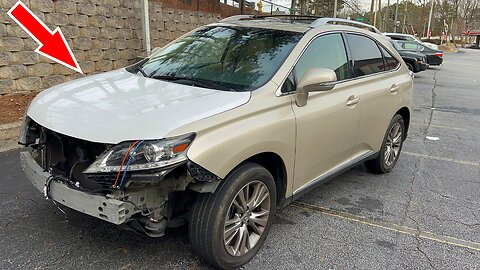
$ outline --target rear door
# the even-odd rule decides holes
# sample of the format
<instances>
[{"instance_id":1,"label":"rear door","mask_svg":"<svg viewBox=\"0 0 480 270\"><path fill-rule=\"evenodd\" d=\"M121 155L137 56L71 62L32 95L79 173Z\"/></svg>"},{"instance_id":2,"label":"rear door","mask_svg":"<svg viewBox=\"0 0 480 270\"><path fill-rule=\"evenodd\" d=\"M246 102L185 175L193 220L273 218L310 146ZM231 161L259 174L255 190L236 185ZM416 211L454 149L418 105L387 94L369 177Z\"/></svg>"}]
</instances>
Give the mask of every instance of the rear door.
<instances>
[{"instance_id":1,"label":"rear door","mask_svg":"<svg viewBox=\"0 0 480 270\"><path fill-rule=\"evenodd\" d=\"M350 54L353 64L353 75L355 78L359 99L358 106L361 116L359 125L358 134L353 152L353 161L360 160L374 153L379 150L389 123L400 101L398 93L400 87L394 71L399 68L399 61L396 59L381 46L379 46L375 40L368 36L355 33L347 33L346 38ZM387 55L385 61L383 55Z\"/></svg>"}]
</instances>

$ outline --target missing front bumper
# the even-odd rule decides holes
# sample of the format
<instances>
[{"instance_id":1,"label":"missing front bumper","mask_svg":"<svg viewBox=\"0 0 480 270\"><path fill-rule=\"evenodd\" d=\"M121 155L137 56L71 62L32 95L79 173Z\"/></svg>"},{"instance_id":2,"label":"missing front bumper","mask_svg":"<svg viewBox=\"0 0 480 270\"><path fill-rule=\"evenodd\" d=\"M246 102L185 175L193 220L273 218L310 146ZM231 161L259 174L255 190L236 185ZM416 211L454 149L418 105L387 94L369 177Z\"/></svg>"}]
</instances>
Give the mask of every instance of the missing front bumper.
<instances>
[{"instance_id":1,"label":"missing front bumper","mask_svg":"<svg viewBox=\"0 0 480 270\"><path fill-rule=\"evenodd\" d=\"M78 211L104 220L118 225L124 223L135 214L142 211L136 207L135 202L128 202L108 197L105 195L94 195L73 189L61 183L53 181L50 186L50 195L53 200L65 206ZM41 168L29 152L21 152L20 155L22 168L26 174L27 178L39 191L43 192L45 183L50 174ZM129 196L133 199L141 199L142 197L144 202L146 198L155 196L155 194L149 195L149 190L139 192L142 194L133 194Z\"/></svg>"}]
</instances>

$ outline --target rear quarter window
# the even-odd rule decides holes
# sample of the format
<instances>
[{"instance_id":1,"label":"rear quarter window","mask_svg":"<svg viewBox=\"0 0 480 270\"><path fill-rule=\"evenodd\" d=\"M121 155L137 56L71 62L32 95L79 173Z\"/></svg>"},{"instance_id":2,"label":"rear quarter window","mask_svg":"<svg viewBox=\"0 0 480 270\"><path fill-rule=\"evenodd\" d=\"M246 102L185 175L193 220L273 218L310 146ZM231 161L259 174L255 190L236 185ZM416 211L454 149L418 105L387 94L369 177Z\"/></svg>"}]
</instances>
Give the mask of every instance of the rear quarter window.
<instances>
[{"instance_id":1,"label":"rear quarter window","mask_svg":"<svg viewBox=\"0 0 480 270\"><path fill-rule=\"evenodd\" d=\"M399 61L394 57L393 58L392 54L382 47L380 47L380 51L381 50L385 60L385 70L392 70L396 69L399 65Z\"/></svg>"}]
</instances>

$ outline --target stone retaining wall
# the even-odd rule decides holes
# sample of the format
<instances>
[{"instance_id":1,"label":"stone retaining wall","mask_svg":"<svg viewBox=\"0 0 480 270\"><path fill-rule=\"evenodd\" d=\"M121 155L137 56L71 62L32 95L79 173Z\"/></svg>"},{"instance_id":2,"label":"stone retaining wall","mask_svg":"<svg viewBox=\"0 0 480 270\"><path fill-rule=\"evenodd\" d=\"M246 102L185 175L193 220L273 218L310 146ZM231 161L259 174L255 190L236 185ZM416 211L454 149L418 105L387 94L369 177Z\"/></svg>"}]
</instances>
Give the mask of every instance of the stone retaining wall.
<instances>
[{"instance_id":1,"label":"stone retaining wall","mask_svg":"<svg viewBox=\"0 0 480 270\"><path fill-rule=\"evenodd\" d=\"M83 71L87 75L123 67L133 62L136 58L144 53L142 47L142 38L140 0L37 0L22 0L52 31L59 25ZM18 0L0 0L0 94L9 94L21 92L39 91L57 84L84 76L35 53L38 44L31 38L7 15L7 12ZM179 36L199 26L220 20L220 14L165 8L160 0L150 2L150 26L152 47L162 46Z\"/></svg>"}]
</instances>

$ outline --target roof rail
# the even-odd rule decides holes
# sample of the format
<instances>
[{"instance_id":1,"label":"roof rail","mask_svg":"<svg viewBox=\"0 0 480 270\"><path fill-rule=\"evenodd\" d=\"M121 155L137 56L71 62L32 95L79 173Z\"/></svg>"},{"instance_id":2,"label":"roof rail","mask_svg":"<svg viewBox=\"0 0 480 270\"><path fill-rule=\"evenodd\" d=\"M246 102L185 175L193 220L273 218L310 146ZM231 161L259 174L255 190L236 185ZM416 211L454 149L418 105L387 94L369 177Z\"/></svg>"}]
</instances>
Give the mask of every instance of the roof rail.
<instances>
[{"instance_id":1,"label":"roof rail","mask_svg":"<svg viewBox=\"0 0 480 270\"><path fill-rule=\"evenodd\" d=\"M292 21L314 21L318 19L323 17L319 16L305 15L300 15L278 14L274 14L272 15L236 15L228 17L220 21L221 22L229 22L245 20L267 19L286 19Z\"/></svg>"},{"instance_id":2,"label":"roof rail","mask_svg":"<svg viewBox=\"0 0 480 270\"><path fill-rule=\"evenodd\" d=\"M235 16L231 16L223 19L218 22L224 22L239 21L239 20L252 18L255 16L251 15L233 15Z\"/></svg>"},{"instance_id":3,"label":"roof rail","mask_svg":"<svg viewBox=\"0 0 480 270\"><path fill-rule=\"evenodd\" d=\"M369 31L380 34L382 33L374 26L364 23L359 22L357 21L344 19L336 18L319 18L309 25L312 29L313 28L329 24L338 24L356 27L361 28L367 28Z\"/></svg>"},{"instance_id":4,"label":"roof rail","mask_svg":"<svg viewBox=\"0 0 480 270\"><path fill-rule=\"evenodd\" d=\"M324 17L322 16L309 15L287 14L275 14L267 15L269 14L265 15L255 15L254 18L262 19L263 18L285 18L293 20L314 20L319 19Z\"/></svg>"}]
</instances>

